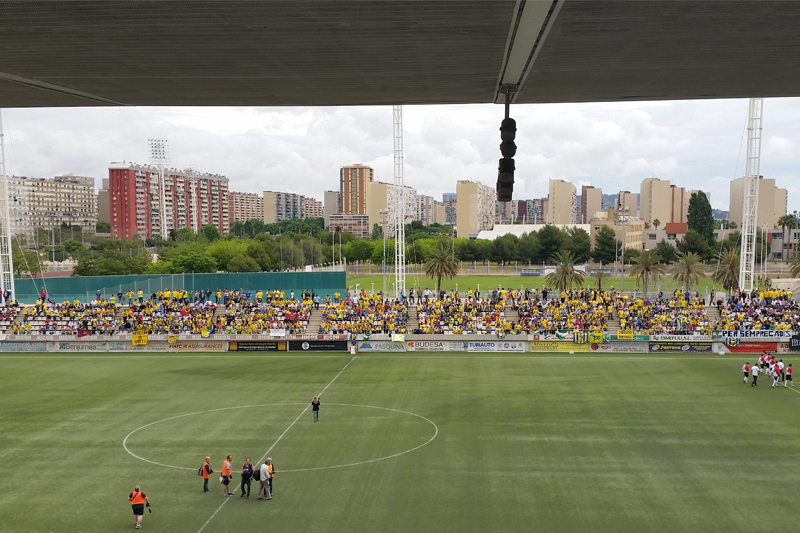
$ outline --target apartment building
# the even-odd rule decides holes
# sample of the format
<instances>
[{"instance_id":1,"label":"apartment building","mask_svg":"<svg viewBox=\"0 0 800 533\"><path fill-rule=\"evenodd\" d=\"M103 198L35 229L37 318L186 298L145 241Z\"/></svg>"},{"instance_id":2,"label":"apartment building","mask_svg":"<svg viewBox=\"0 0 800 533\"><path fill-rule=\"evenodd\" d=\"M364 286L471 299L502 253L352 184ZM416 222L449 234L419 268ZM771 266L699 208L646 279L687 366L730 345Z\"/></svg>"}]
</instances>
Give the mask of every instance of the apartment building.
<instances>
[{"instance_id":1,"label":"apartment building","mask_svg":"<svg viewBox=\"0 0 800 533\"><path fill-rule=\"evenodd\" d=\"M777 224L778 219L787 213L787 189L777 188L775 179L766 179L758 177L758 205L756 217L756 227L761 228L765 223L768 229L774 228ZM741 229L743 217L745 186L745 177L731 181L730 186L729 220L737 224Z\"/></svg>"},{"instance_id":2,"label":"apartment building","mask_svg":"<svg viewBox=\"0 0 800 533\"><path fill-rule=\"evenodd\" d=\"M7 178L10 226L11 235L34 235L37 228L48 229L59 227L63 224L70 226L80 226L83 232L95 232L98 215L98 201L95 192L95 179L71 174L49 178L32 178L11 176Z\"/></svg>"},{"instance_id":3,"label":"apartment building","mask_svg":"<svg viewBox=\"0 0 800 533\"><path fill-rule=\"evenodd\" d=\"M340 168L340 202L338 213L367 215L367 190L368 184L374 180L374 172L372 168L361 164L355 164Z\"/></svg>"},{"instance_id":4,"label":"apartment building","mask_svg":"<svg viewBox=\"0 0 800 533\"><path fill-rule=\"evenodd\" d=\"M457 233L460 238L471 238L476 236L479 232L492 229L494 225L495 214L496 192L492 187L486 186L479 182L473 182L466 180L458 180L457 185L457 216Z\"/></svg>"},{"instance_id":5,"label":"apartment building","mask_svg":"<svg viewBox=\"0 0 800 533\"><path fill-rule=\"evenodd\" d=\"M639 200L639 218L652 225L654 220L658 220L661 226L668 223L686 223L688 218L688 205L693 191L671 184L669 180L662 180L658 178L647 178L641 182ZM626 206L631 206L634 202L626 199ZM629 212L633 216L635 212L632 207Z\"/></svg>"},{"instance_id":6,"label":"apartment building","mask_svg":"<svg viewBox=\"0 0 800 533\"><path fill-rule=\"evenodd\" d=\"M330 226L330 215L340 212L340 195L339 191L324 191L323 198L323 209L324 227L327 228Z\"/></svg>"},{"instance_id":7,"label":"apartment building","mask_svg":"<svg viewBox=\"0 0 800 533\"><path fill-rule=\"evenodd\" d=\"M112 163L109 168L111 233L113 237L122 239L162 237L168 239L170 230L188 228L197 231L204 225L215 225L221 233L229 232L228 178L217 174L203 173L190 169L181 170L173 168L163 169L163 177L158 166L129 163Z\"/></svg>"},{"instance_id":8,"label":"apartment building","mask_svg":"<svg viewBox=\"0 0 800 533\"><path fill-rule=\"evenodd\" d=\"M306 197L305 210L305 218L323 218L323 203L313 198Z\"/></svg>"},{"instance_id":9,"label":"apartment building","mask_svg":"<svg viewBox=\"0 0 800 533\"><path fill-rule=\"evenodd\" d=\"M238 221L243 222L253 219L262 219L264 210L264 200L263 196L256 193L229 192L228 199L229 199L228 210L230 222Z\"/></svg>"},{"instance_id":10,"label":"apartment building","mask_svg":"<svg viewBox=\"0 0 800 533\"><path fill-rule=\"evenodd\" d=\"M330 216L330 227L331 231L344 231L352 233L359 238L367 238L371 235L370 220L368 215L357 215L337 213Z\"/></svg>"},{"instance_id":11,"label":"apartment building","mask_svg":"<svg viewBox=\"0 0 800 533\"><path fill-rule=\"evenodd\" d=\"M551 179L549 182L548 209L546 223L551 224L574 224L578 222L579 214L576 187L570 182L563 180Z\"/></svg>"},{"instance_id":12,"label":"apartment building","mask_svg":"<svg viewBox=\"0 0 800 533\"><path fill-rule=\"evenodd\" d=\"M268 224L280 222L284 220L292 220L305 218L306 210L306 197L302 195L294 193L269 191L264 191L263 196L263 221Z\"/></svg>"},{"instance_id":13,"label":"apartment building","mask_svg":"<svg viewBox=\"0 0 800 533\"><path fill-rule=\"evenodd\" d=\"M602 199L602 189L591 186L583 185L581 189L580 218L580 223L586 224L594 218L597 212L603 212Z\"/></svg>"}]
</instances>

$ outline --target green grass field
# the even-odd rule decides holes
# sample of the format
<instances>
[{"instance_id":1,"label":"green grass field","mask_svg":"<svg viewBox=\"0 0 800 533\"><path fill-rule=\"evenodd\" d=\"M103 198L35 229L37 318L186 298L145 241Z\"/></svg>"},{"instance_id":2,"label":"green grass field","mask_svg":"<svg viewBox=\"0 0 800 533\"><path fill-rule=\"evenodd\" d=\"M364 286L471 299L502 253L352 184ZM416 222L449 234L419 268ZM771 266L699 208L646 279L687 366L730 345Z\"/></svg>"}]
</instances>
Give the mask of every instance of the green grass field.
<instances>
[{"instance_id":1,"label":"green grass field","mask_svg":"<svg viewBox=\"0 0 800 533\"><path fill-rule=\"evenodd\" d=\"M424 354L339 356L310 354L276 356L208 355L1 355L0 455L5 469L4 491L0 492L0 532L110 532L134 529L127 495L138 482L153 503L153 514L144 514L144 531L181 532L266 531L281 532L495 532L518 531L571 532L695 532L796 531L795 517L800 513L800 422L800 388L773 390L765 378L757 389L741 384L741 356L618 356ZM223 499L220 484L212 479L212 493L204 494L196 470L208 454L217 473L226 454L233 454L236 472L246 456L258 461L268 452L276 464L275 498L269 502L235 497ZM308 402L323 389L321 421L313 424Z\"/></svg>"},{"instance_id":2,"label":"green grass field","mask_svg":"<svg viewBox=\"0 0 800 533\"><path fill-rule=\"evenodd\" d=\"M499 276L501 275L489 276L458 276L452 279L442 280L442 288L448 291L457 287L462 292L470 288L474 289L479 286L483 294L499 286L507 288L541 288L544 284L544 277ZM383 284L383 277L379 275L357 275L347 274L347 283L349 288L355 288L357 284L368 291L372 290L373 285L376 292L382 290ZM407 287L419 287L435 289L436 281L422 275L416 275L408 274L406 280ZM666 293L672 292L681 286L670 278L660 280L660 289ZM711 278L701 278L697 290L704 295L715 287ZM620 276L615 276L603 279L603 289L613 288L620 289ZM625 280L625 290L630 291L636 288L642 291L642 285L626 275ZM387 290L391 293L393 289L394 274L387 274ZM591 277L587 277L584 284L588 287L596 287L596 280ZM649 290L656 291L656 286L651 283ZM717 285L716 290L722 289Z\"/></svg>"}]
</instances>

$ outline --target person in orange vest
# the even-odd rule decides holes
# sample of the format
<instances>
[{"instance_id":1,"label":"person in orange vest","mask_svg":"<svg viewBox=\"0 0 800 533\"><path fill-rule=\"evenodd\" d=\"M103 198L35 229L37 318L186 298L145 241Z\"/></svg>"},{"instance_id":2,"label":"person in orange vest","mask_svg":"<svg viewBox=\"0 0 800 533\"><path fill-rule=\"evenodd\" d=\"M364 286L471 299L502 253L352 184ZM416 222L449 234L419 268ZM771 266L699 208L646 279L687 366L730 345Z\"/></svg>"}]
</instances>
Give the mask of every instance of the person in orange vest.
<instances>
[{"instance_id":1,"label":"person in orange vest","mask_svg":"<svg viewBox=\"0 0 800 533\"><path fill-rule=\"evenodd\" d=\"M135 528L137 529L141 529L141 524L145 505L150 508L150 503L148 498L141 490L139 485L136 485L134 491L129 494L129 500L131 504L136 523Z\"/></svg>"},{"instance_id":2,"label":"person in orange vest","mask_svg":"<svg viewBox=\"0 0 800 533\"><path fill-rule=\"evenodd\" d=\"M208 485L209 478L213 471L210 466L210 457L206 456L205 460L201 470L201 474L204 480L204 488L203 492L205 493L210 492Z\"/></svg>"},{"instance_id":3,"label":"person in orange vest","mask_svg":"<svg viewBox=\"0 0 800 533\"><path fill-rule=\"evenodd\" d=\"M268 465L269 475L268 485L269 485L269 499L271 499L273 495L273 482L274 470L274 466L270 457L266 458L266 464Z\"/></svg>"},{"instance_id":4,"label":"person in orange vest","mask_svg":"<svg viewBox=\"0 0 800 533\"><path fill-rule=\"evenodd\" d=\"M232 475L232 468L231 466L232 456L228 455L226 460L223 464L221 471L223 488L223 493L224 497L230 497L232 494L229 489L230 480Z\"/></svg>"}]
</instances>

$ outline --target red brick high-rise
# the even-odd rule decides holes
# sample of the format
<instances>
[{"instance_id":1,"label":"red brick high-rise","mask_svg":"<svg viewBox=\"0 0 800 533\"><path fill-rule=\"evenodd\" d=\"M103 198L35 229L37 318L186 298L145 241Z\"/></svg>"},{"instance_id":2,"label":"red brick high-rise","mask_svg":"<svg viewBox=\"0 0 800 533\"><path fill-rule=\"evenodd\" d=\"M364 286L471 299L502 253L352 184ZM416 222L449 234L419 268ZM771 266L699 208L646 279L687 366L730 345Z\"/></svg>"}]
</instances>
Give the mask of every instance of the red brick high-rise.
<instances>
[{"instance_id":1,"label":"red brick high-rise","mask_svg":"<svg viewBox=\"0 0 800 533\"><path fill-rule=\"evenodd\" d=\"M197 172L190 170L164 169L164 186L159 188L159 168L154 166L129 163L112 163L109 167L109 192L111 228L112 237L129 240L136 236L145 239L160 235L168 239L170 230L188 228L196 231L208 224L216 226L221 233L229 233L229 220L228 179L223 176Z\"/></svg>"}]
</instances>

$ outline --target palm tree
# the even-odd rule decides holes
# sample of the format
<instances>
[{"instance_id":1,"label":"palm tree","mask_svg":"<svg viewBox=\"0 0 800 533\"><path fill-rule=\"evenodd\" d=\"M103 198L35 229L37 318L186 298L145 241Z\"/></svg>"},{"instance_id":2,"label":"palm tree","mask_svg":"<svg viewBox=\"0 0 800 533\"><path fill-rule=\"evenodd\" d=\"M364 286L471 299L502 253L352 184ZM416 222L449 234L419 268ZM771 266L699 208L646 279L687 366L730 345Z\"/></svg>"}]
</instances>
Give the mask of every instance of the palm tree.
<instances>
[{"instance_id":1,"label":"palm tree","mask_svg":"<svg viewBox=\"0 0 800 533\"><path fill-rule=\"evenodd\" d=\"M784 250L790 249L787 247L788 241L786 234L786 229L794 229L797 225L797 220L795 216L790 214L788 214L780 217L778 221L777 220L777 225L781 227L782 231L782 241L781 260L785 260L786 257Z\"/></svg>"},{"instance_id":2,"label":"palm tree","mask_svg":"<svg viewBox=\"0 0 800 533\"><path fill-rule=\"evenodd\" d=\"M800 277L800 253L796 253L792 258L790 264L790 273L793 278Z\"/></svg>"},{"instance_id":3,"label":"palm tree","mask_svg":"<svg viewBox=\"0 0 800 533\"><path fill-rule=\"evenodd\" d=\"M603 280L607 278L609 276L602 271L597 271L595 275L596 285L598 289L598 290L602 290L602 284Z\"/></svg>"},{"instance_id":4,"label":"palm tree","mask_svg":"<svg viewBox=\"0 0 800 533\"><path fill-rule=\"evenodd\" d=\"M574 258L572 253L566 250L561 250L553 255L551 259L556 265L556 270L545 277L546 284L559 291L570 289L574 285L581 288L584 284L584 272L574 270Z\"/></svg>"},{"instance_id":5,"label":"palm tree","mask_svg":"<svg viewBox=\"0 0 800 533\"><path fill-rule=\"evenodd\" d=\"M437 279L437 295L440 291L441 285L441 279L444 277L450 279L456 276L458 270L457 263L451 248L441 242L438 247L429 257L425 263L425 271L426 275Z\"/></svg>"},{"instance_id":6,"label":"palm tree","mask_svg":"<svg viewBox=\"0 0 800 533\"><path fill-rule=\"evenodd\" d=\"M672 275L673 279L681 282L684 288L687 288L698 283L701 276L705 274L704 268L701 261L701 257L697 254L693 252L684 253L680 253L674 267Z\"/></svg>"},{"instance_id":7,"label":"palm tree","mask_svg":"<svg viewBox=\"0 0 800 533\"><path fill-rule=\"evenodd\" d=\"M739 254L732 250L720 251L718 255L718 263L714 269L712 276L715 283L720 283L725 290L729 293L739 288L739 276L740 258Z\"/></svg>"},{"instance_id":8,"label":"palm tree","mask_svg":"<svg viewBox=\"0 0 800 533\"><path fill-rule=\"evenodd\" d=\"M663 276L667 274L667 267L660 263L661 258L655 250L643 250L638 257L635 257L632 261L632 265L630 268L629 273L643 282L643 289L646 295L648 291L648 281L652 279L657 282Z\"/></svg>"},{"instance_id":9,"label":"palm tree","mask_svg":"<svg viewBox=\"0 0 800 533\"><path fill-rule=\"evenodd\" d=\"M654 219L653 222L654 229L657 230L659 225L661 224L660 220L658 219Z\"/></svg>"}]
</instances>

